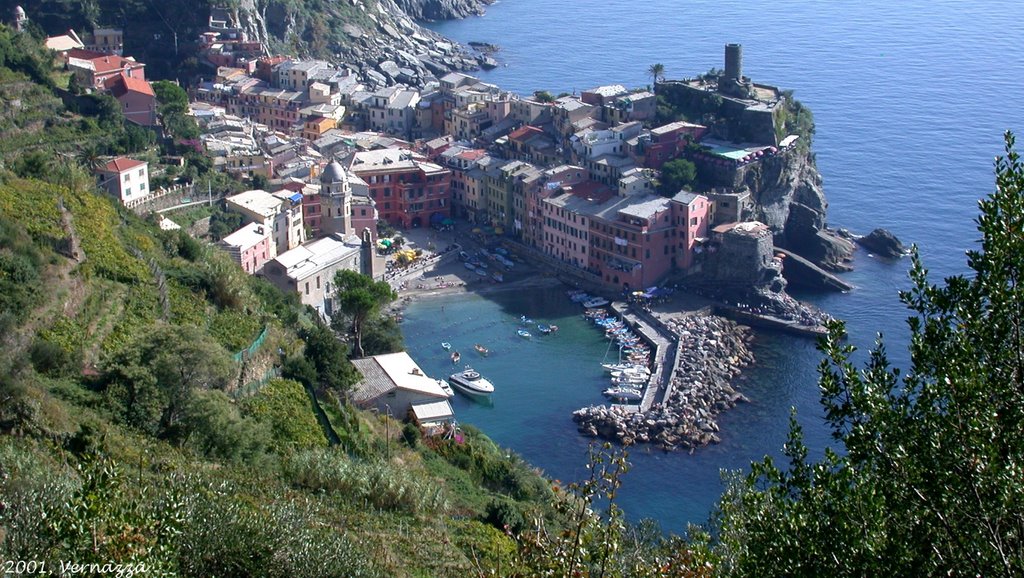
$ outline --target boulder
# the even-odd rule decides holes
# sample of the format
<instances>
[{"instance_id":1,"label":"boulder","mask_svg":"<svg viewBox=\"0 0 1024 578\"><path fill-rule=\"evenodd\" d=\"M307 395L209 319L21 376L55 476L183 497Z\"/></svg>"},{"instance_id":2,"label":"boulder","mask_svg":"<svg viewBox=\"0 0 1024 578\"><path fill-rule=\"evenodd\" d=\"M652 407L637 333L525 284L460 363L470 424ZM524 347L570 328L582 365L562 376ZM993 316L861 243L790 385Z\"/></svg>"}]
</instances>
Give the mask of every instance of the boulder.
<instances>
[{"instance_id":1,"label":"boulder","mask_svg":"<svg viewBox=\"0 0 1024 578\"><path fill-rule=\"evenodd\" d=\"M876 255L886 258L893 259L897 259L907 254L907 249L899 240L896 236L886 229L878 228L867 235L857 238L856 242Z\"/></svg>"}]
</instances>

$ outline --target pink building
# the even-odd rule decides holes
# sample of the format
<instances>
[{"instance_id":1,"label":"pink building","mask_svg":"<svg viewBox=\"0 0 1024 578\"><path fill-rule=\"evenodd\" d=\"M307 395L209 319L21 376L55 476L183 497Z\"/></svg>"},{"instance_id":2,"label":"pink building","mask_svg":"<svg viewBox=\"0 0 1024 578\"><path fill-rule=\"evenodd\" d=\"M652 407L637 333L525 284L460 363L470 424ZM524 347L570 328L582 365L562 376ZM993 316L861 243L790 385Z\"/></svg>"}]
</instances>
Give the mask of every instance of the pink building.
<instances>
[{"instance_id":1,"label":"pink building","mask_svg":"<svg viewBox=\"0 0 1024 578\"><path fill-rule=\"evenodd\" d=\"M249 223L230 235L221 240L217 245L224 250L250 275L260 272L266 262L272 258L272 240L271 231L263 225L258 223Z\"/></svg>"},{"instance_id":2,"label":"pink building","mask_svg":"<svg viewBox=\"0 0 1024 578\"><path fill-rule=\"evenodd\" d=\"M557 189L557 194L541 201L541 209L543 217L543 240L541 246L543 252L561 261L579 268L588 270L592 270L590 239L595 211L614 197L614 191L605 185L591 180L586 180L573 185L565 184Z\"/></svg>"},{"instance_id":3,"label":"pink building","mask_svg":"<svg viewBox=\"0 0 1024 578\"><path fill-rule=\"evenodd\" d=\"M700 141L708 127L683 121L678 121L651 129L651 142L644 153L643 166L656 169L660 169L664 163L680 156L688 141Z\"/></svg>"},{"instance_id":4,"label":"pink building","mask_svg":"<svg viewBox=\"0 0 1024 578\"><path fill-rule=\"evenodd\" d=\"M590 230L591 249L590 260L591 271L599 275L606 284L621 289L635 289L655 285L674 269L686 269L693 265L693 254L699 238L706 236L709 202L706 197L683 191L671 199L655 195L637 195L617 198L594 209Z\"/></svg>"},{"instance_id":5,"label":"pink building","mask_svg":"<svg viewBox=\"0 0 1024 578\"><path fill-rule=\"evenodd\" d=\"M156 126L157 122L155 93L149 82L141 78L129 77L122 73L117 76L107 79L106 86L112 96L118 100L121 105L125 119L138 125L146 127Z\"/></svg>"}]
</instances>

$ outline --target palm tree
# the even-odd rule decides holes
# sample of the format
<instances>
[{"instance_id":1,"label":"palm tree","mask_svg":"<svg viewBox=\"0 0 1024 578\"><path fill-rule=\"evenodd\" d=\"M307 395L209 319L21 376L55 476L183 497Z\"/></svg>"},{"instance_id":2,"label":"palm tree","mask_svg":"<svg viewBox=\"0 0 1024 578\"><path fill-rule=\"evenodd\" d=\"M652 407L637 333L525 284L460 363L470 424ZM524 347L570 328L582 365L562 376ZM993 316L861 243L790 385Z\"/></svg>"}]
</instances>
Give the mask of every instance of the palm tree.
<instances>
[{"instance_id":1,"label":"palm tree","mask_svg":"<svg viewBox=\"0 0 1024 578\"><path fill-rule=\"evenodd\" d=\"M663 64L659 63L655 63L650 66L647 72L652 77L655 84L660 80L664 80L664 76L665 68Z\"/></svg>"}]
</instances>

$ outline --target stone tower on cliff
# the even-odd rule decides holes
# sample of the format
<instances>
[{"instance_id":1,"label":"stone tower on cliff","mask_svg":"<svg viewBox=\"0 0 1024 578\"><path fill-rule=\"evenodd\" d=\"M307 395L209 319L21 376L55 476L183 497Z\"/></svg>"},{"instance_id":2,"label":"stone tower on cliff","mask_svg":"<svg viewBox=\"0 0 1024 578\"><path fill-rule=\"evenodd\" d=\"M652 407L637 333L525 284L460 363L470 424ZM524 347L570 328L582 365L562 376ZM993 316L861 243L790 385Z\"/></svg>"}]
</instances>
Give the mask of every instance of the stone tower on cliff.
<instances>
[{"instance_id":1,"label":"stone tower on cliff","mask_svg":"<svg viewBox=\"0 0 1024 578\"><path fill-rule=\"evenodd\" d=\"M725 45L725 69L718 81L718 88L720 92L726 95L738 98L750 98L752 85L750 79L744 78L742 74L742 44L731 43Z\"/></svg>"},{"instance_id":2,"label":"stone tower on cliff","mask_svg":"<svg viewBox=\"0 0 1024 578\"><path fill-rule=\"evenodd\" d=\"M333 160L324 170L320 177L321 185L320 195L322 208L325 212L321 219L321 230L324 235L337 234L343 236L354 234L351 218L352 214L352 191L349 176L341 164Z\"/></svg>"}]
</instances>

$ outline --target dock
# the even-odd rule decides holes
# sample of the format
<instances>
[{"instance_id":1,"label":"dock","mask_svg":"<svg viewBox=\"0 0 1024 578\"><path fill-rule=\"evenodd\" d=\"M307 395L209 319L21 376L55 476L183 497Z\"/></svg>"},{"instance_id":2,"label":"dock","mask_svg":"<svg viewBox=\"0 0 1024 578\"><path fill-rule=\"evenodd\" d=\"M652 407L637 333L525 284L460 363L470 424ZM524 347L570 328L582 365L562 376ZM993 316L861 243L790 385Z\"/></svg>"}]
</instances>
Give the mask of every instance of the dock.
<instances>
[{"instance_id":1,"label":"dock","mask_svg":"<svg viewBox=\"0 0 1024 578\"><path fill-rule=\"evenodd\" d=\"M624 302L613 302L610 306L613 312L650 346L652 354L651 367L651 375L645 388L640 405L625 405L617 406L632 411L648 412L655 403L661 403L671 395L672 377L674 375L678 358L678 339L649 314L637 311Z\"/></svg>"}]
</instances>

